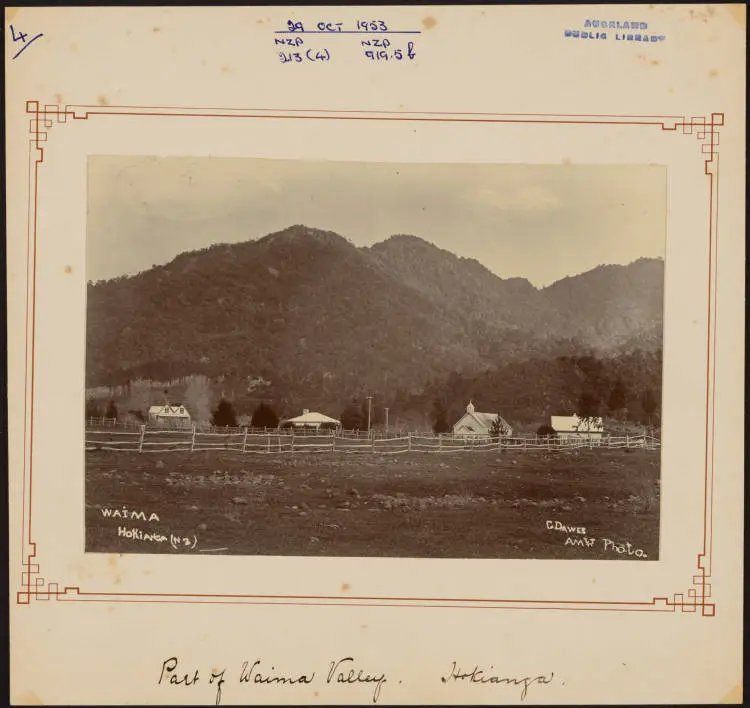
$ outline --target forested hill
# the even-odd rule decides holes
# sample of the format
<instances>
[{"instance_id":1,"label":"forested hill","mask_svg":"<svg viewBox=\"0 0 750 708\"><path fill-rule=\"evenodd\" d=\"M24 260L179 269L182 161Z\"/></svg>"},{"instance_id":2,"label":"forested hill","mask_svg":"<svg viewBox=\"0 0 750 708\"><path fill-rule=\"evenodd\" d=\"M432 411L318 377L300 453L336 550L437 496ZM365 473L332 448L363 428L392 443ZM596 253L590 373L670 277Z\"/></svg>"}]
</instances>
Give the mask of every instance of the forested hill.
<instances>
[{"instance_id":1,"label":"forested hill","mask_svg":"<svg viewBox=\"0 0 750 708\"><path fill-rule=\"evenodd\" d=\"M530 360L551 361L558 357L585 355L609 359L631 352L655 353L661 349L663 261L644 258L626 266L606 265L539 290L521 278L501 279L474 260L461 258L414 236L395 236L370 248L358 248L338 234L297 225L260 239L181 254L171 262L138 274L88 285L86 387L122 385L139 377L167 381L201 373L238 397L252 393L247 381L265 381L263 395L280 406L326 408L335 412L347 399L366 391L377 392L385 401L422 395L427 387L451 375L471 378Z\"/></svg>"}]
</instances>

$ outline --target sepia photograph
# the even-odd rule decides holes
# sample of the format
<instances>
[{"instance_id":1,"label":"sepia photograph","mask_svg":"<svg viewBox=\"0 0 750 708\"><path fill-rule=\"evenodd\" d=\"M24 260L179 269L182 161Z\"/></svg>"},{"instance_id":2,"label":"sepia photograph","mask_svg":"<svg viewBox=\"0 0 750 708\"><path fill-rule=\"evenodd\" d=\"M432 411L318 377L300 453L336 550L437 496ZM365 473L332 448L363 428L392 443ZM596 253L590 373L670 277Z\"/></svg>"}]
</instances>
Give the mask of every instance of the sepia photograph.
<instances>
[{"instance_id":1,"label":"sepia photograph","mask_svg":"<svg viewBox=\"0 0 750 708\"><path fill-rule=\"evenodd\" d=\"M95 155L88 157L86 268L85 551L103 553L648 561L659 559L663 310L667 208L667 168L657 165L386 163L210 157Z\"/></svg>"}]
</instances>

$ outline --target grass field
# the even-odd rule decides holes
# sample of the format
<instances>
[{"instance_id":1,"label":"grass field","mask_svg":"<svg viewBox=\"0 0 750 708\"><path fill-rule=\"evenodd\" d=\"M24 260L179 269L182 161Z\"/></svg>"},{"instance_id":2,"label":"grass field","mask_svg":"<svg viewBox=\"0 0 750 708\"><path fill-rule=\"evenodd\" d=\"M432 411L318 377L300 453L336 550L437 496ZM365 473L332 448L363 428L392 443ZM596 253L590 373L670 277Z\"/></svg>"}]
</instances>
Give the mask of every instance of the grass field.
<instances>
[{"instance_id":1,"label":"grass field","mask_svg":"<svg viewBox=\"0 0 750 708\"><path fill-rule=\"evenodd\" d=\"M558 452L530 452L412 453L395 456L364 454L307 454L255 456L219 451L154 454L100 451L86 452L86 550L90 552L147 553L215 553L256 555L503 558L658 559L660 451L599 449ZM118 529L137 532L118 536Z\"/></svg>"}]
</instances>

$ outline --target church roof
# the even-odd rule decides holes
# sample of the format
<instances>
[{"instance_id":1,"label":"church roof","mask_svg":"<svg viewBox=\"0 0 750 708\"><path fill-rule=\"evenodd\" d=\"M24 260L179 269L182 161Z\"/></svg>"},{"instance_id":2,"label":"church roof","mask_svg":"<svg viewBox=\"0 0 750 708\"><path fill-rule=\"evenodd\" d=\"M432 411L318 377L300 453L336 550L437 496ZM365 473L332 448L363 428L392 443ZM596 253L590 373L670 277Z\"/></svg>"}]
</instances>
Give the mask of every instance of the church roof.
<instances>
[{"instance_id":1,"label":"church roof","mask_svg":"<svg viewBox=\"0 0 750 708\"><path fill-rule=\"evenodd\" d=\"M479 427L483 428L489 431L497 419L499 418L502 428L507 431L511 430L511 426L498 413L476 412L473 405L470 401L467 407L466 411L459 421L454 426L454 428L468 417L472 419L477 423Z\"/></svg>"}]
</instances>

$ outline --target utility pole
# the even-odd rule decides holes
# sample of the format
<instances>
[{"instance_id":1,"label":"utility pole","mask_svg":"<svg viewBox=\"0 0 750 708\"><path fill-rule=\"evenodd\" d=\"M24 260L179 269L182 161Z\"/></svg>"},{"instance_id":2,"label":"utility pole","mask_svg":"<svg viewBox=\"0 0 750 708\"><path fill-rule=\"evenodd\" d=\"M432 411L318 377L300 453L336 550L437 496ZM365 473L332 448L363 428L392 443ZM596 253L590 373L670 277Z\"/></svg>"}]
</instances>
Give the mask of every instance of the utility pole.
<instances>
[{"instance_id":1,"label":"utility pole","mask_svg":"<svg viewBox=\"0 0 750 708\"><path fill-rule=\"evenodd\" d=\"M369 433L371 429L371 410L372 396L367 396L368 402L368 424L367 429L369 435Z\"/></svg>"},{"instance_id":2,"label":"utility pole","mask_svg":"<svg viewBox=\"0 0 750 708\"><path fill-rule=\"evenodd\" d=\"M385 406L384 412L385 410L385 427L386 437L388 436L389 426L389 417L388 419L389 408Z\"/></svg>"}]
</instances>

